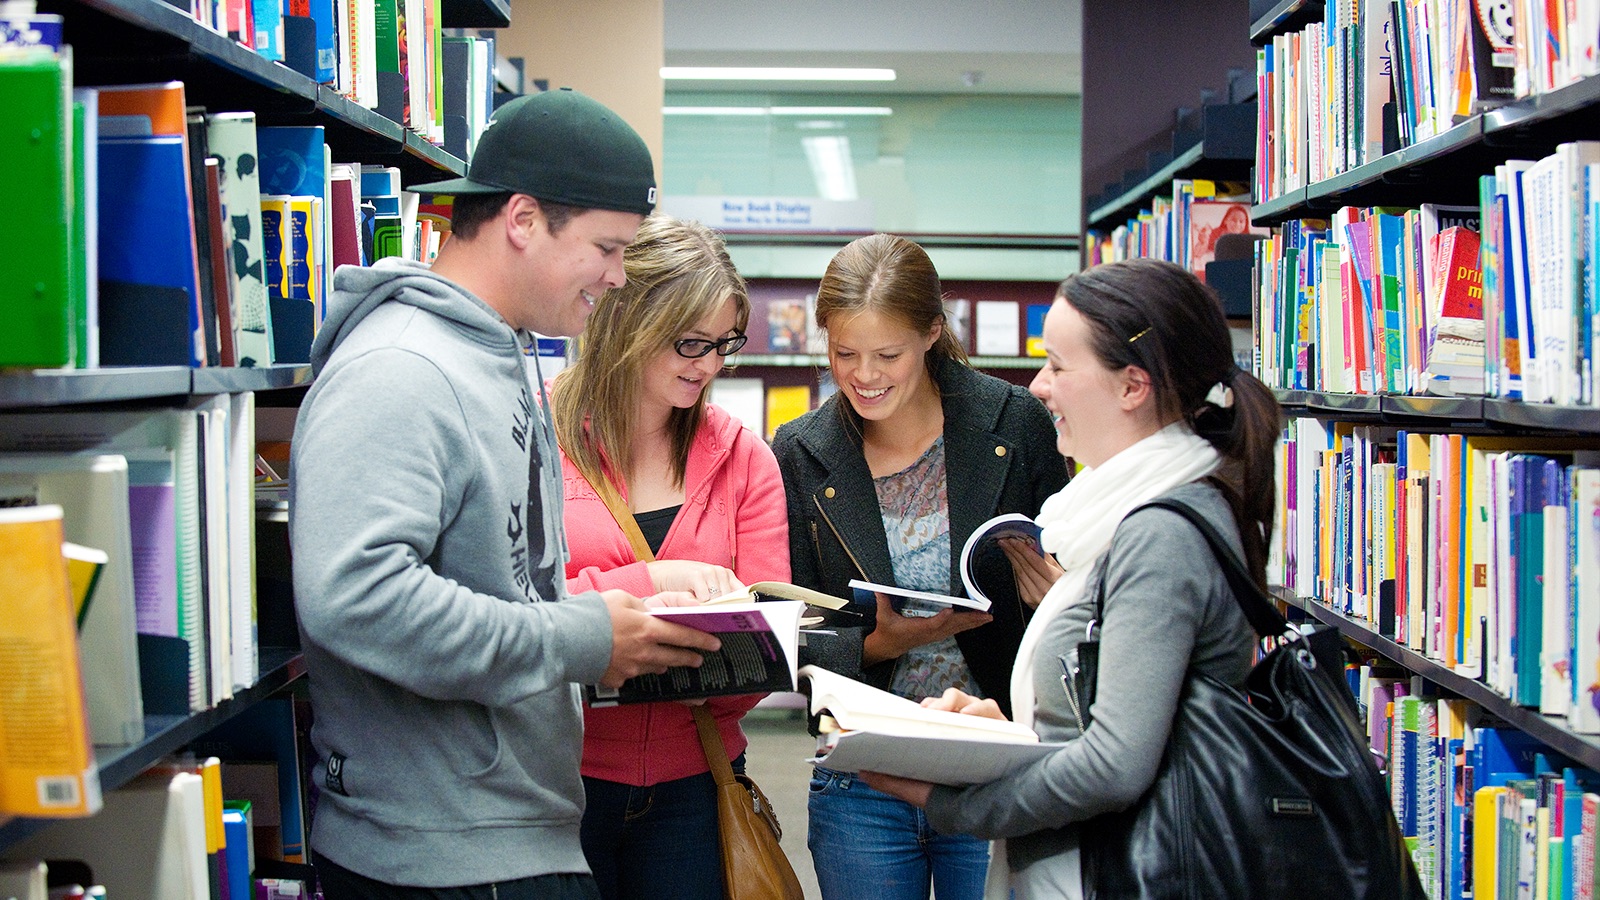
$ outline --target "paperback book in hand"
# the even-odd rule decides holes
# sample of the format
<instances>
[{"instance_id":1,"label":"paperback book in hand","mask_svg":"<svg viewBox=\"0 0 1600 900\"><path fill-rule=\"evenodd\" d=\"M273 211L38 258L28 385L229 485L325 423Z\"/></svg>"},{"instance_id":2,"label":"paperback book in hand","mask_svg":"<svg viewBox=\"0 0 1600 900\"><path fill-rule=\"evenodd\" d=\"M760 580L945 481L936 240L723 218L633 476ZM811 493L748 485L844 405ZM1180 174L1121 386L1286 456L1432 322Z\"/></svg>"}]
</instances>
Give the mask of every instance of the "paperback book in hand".
<instances>
[{"instance_id":1,"label":"paperback book in hand","mask_svg":"<svg viewBox=\"0 0 1600 900\"><path fill-rule=\"evenodd\" d=\"M1000 580L1015 585L1011 563L1005 555L1004 545L1021 546L1040 556L1045 555L1040 542L1041 527L1034 521L1023 514L1010 513L992 518L973 531L965 543L961 553L961 577L968 597L983 601L985 610L989 606L991 594Z\"/></svg>"},{"instance_id":2,"label":"paperback book in hand","mask_svg":"<svg viewBox=\"0 0 1600 900\"><path fill-rule=\"evenodd\" d=\"M809 697L811 713L821 715L817 755L809 762L841 772L872 771L946 785L964 785L990 782L1058 750L1063 744L1041 743L1033 730L1011 721L924 708L920 704L810 664L797 672Z\"/></svg>"},{"instance_id":3,"label":"paperback book in hand","mask_svg":"<svg viewBox=\"0 0 1600 900\"><path fill-rule=\"evenodd\" d=\"M586 686L587 701L594 707L645 702L693 699L717 696L794 690L801 617L807 605L799 600L772 600L764 602L713 602L699 606L655 608L648 611L654 615L716 635L722 643L718 651L704 654L701 667L674 667L661 674L639 675L615 689L598 686Z\"/></svg>"}]
</instances>

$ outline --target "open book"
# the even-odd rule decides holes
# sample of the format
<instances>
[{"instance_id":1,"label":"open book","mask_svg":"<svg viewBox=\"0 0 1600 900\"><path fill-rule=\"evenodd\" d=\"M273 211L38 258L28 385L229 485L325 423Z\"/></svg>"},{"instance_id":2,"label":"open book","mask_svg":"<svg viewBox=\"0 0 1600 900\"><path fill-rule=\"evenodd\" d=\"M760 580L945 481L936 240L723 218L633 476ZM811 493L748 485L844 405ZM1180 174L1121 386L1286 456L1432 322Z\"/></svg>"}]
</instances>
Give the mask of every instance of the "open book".
<instances>
[{"instance_id":1,"label":"open book","mask_svg":"<svg viewBox=\"0 0 1600 900\"><path fill-rule=\"evenodd\" d=\"M705 601L706 606L736 603L771 602L775 600L800 601L808 607L799 623L802 633L815 629L823 629L842 626L862 626L870 620L870 615L858 610L848 601L833 595L785 582L773 581L762 581Z\"/></svg>"},{"instance_id":2,"label":"open book","mask_svg":"<svg viewBox=\"0 0 1600 900\"><path fill-rule=\"evenodd\" d=\"M807 604L796 600L771 600L764 602L718 602L696 606L651 608L651 614L716 635L722 641L720 650L705 654L701 667L673 667L661 674L644 674L628 680L619 688L586 686L588 704L598 707L633 703L794 690L801 618Z\"/></svg>"},{"instance_id":3,"label":"open book","mask_svg":"<svg viewBox=\"0 0 1600 900\"><path fill-rule=\"evenodd\" d=\"M1010 540L1024 542L1036 553L1043 556L1044 552L1040 544L1041 527L1027 516L1011 513L992 518L973 531L965 543L961 553L961 577L968 596L985 602L983 608L988 609L989 597L983 587L984 583L993 584L992 578L999 572L1011 574L1011 566L1002 549L1002 541Z\"/></svg>"},{"instance_id":4,"label":"open book","mask_svg":"<svg viewBox=\"0 0 1600 900\"><path fill-rule=\"evenodd\" d=\"M807 683L811 712L823 714L817 756L809 762L839 771L874 771L946 785L985 783L1059 750L1062 744L1041 743L1033 731L1014 722L924 708L920 704L810 664L798 670L799 679Z\"/></svg>"},{"instance_id":5,"label":"open book","mask_svg":"<svg viewBox=\"0 0 1600 900\"><path fill-rule=\"evenodd\" d=\"M854 591L853 603L872 609L876 604L875 592L887 594L896 611L904 612L920 609L931 614L941 608L948 607L985 612L989 610L991 603L986 597L974 598L940 594L865 581L853 578L848 584Z\"/></svg>"}]
</instances>

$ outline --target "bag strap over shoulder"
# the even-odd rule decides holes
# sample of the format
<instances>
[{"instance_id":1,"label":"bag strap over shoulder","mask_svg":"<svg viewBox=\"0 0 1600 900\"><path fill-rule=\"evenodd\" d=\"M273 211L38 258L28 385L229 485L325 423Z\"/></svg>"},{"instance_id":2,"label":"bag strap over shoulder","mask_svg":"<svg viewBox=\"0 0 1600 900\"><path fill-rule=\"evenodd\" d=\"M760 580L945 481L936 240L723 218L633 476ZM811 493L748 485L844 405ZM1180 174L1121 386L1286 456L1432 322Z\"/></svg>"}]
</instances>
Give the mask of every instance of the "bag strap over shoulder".
<instances>
[{"instance_id":1,"label":"bag strap over shoulder","mask_svg":"<svg viewBox=\"0 0 1600 900\"><path fill-rule=\"evenodd\" d=\"M734 775L720 734L716 727L715 718L707 707L700 705L692 707L692 712L701 744L715 782L719 786L734 783ZM635 519L627 510L614 486L609 481L605 481L596 488L597 493L629 540L638 559L645 562L653 561L654 556Z\"/></svg>"},{"instance_id":2,"label":"bag strap over shoulder","mask_svg":"<svg viewBox=\"0 0 1600 900\"><path fill-rule=\"evenodd\" d=\"M1210 546L1217 561L1221 564L1235 599L1252 628L1262 637L1272 637L1284 634L1289 628L1289 624L1267 595L1249 575L1241 562L1211 521L1189 504L1172 498L1158 498L1136 508L1127 515L1132 515L1140 510L1155 507L1174 512L1188 520L1202 535ZM1101 589L1097 594L1097 606L1103 594L1103 578Z\"/></svg>"},{"instance_id":3,"label":"bag strap over shoulder","mask_svg":"<svg viewBox=\"0 0 1600 900\"><path fill-rule=\"evenodd\" d=\"M602 477L600 484L594 487L598 496L606 506L630 543L638 560L644 562L650 562L655 559L654 554L638 526L637 521L625 505L619 493L609 480Z\"/></svg>"},{"instance_id":4,"label":"bag strap over shoulder","mask_svg":"<svg viewBox=\"0 0 1600 900\"><path fill-rule=\"evenodd\" d=\"M714 716L705 705L691 707L701 743L712 775L716 784L720 786L733 783L734 775L720 734L716 726Z\"/></svg>"}]
</instances>

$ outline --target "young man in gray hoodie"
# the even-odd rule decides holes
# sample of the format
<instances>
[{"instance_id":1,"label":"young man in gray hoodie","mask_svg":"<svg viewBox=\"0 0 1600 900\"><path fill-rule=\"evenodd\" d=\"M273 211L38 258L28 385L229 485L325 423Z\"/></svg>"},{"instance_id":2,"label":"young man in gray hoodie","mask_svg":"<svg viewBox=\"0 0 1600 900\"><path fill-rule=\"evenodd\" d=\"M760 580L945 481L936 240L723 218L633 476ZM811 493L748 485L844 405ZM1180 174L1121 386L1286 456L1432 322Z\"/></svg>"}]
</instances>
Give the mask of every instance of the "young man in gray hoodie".
<instances>
[{"instance_id":1,"label":"young man in gray hoodie","mask_svg":"<svg viewBox=\"0 0 1600 900\"><path fill-rule=\"evenodd\" d=\"M635 131L604 106L574 91L562 90L520 98L499 108L477 147L465 178L411 188L456 197L453 234L431 266L392 259L340 270L311 356L316 379L301 405L292 447L290 508L294 587L315 719L317 803L311 843L327 898L598 898L578 839L582 809L580 684L617 685L630 676L700 662L698 650L718 647L710 635L656 619L625 592L566 594L561 472L553 430L524 370L529 333L576 336L598 294L624 282L622 252L655 202L650 153Z\"/></svg>"}]
</instances>

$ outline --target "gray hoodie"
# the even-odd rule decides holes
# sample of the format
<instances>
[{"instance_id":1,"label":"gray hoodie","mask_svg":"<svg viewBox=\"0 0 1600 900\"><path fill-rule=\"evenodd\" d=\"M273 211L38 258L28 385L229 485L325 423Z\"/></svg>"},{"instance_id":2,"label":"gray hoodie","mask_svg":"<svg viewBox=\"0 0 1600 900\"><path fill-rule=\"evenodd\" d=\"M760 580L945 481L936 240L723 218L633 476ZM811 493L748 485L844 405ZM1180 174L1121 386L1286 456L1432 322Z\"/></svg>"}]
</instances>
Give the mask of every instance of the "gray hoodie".
<instances>
[{"instance_id":1,"label":"gray hoodie","mask_svg":"<svg viewBox=\"0 0 1600 900\"><path fill-rule=\"evenodd\" d=\"M389 883L438 887L497 882L539 874L589 871L580 847L582 719L578 684L597 682L609 663L610 618L598 594L565 595L560 463L551 431L529 388L520 335L482 301L418 264L386 259L369 268L341 267L311 356L316 378L301 407L292 446L290 509L294 588L315 717L317 800L312 850L357 873Z\"/></svg>"}]
</instances>

